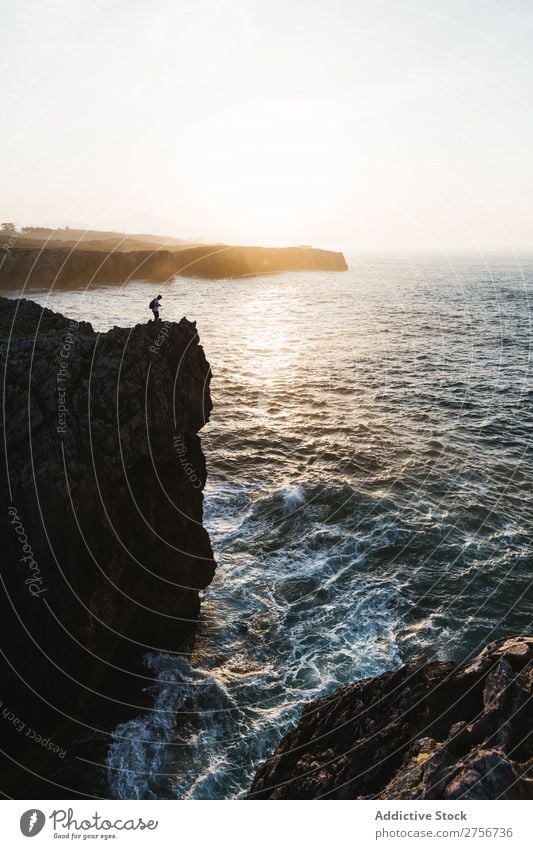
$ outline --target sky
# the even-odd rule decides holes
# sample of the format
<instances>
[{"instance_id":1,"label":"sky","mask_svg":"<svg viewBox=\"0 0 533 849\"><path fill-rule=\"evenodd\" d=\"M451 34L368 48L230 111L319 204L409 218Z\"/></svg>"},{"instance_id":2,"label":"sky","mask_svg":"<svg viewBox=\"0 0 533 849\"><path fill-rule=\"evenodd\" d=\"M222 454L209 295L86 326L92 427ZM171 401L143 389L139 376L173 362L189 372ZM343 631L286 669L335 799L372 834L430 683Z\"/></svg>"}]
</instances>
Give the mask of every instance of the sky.
<instances>
[{"instance_id":1,"label":"sky","mask_svg":"<svg viewBox=\"0 0 533 849\"><path fill-rule=\"evenodd\" d=\"M529 0L283 0L2 0L0 11L1 123L0 152L0 218L23 225L78 226L240 243L303 244L367 250L519 250L533 246L533 3Z\"/></svg>"}]
</instances>

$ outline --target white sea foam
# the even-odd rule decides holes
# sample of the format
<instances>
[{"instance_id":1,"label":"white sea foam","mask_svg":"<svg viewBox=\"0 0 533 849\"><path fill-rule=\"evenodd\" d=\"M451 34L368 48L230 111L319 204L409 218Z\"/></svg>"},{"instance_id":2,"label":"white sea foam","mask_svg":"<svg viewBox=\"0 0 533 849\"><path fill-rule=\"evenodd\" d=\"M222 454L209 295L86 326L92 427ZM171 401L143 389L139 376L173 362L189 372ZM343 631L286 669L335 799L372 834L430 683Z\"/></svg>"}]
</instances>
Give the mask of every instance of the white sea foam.
<instances>
[{"instance_id":1,"label":"white sea foam","mask_svg":"<svg viewBox=\"0 0 533 849\"><path fill-rule=\"evenodd\" d=\"M288 489L283 492L283 509L285 514L287 515L295 511L305 503L305 496L301 486L297 486Z\"/></svg>"}]
</instances>

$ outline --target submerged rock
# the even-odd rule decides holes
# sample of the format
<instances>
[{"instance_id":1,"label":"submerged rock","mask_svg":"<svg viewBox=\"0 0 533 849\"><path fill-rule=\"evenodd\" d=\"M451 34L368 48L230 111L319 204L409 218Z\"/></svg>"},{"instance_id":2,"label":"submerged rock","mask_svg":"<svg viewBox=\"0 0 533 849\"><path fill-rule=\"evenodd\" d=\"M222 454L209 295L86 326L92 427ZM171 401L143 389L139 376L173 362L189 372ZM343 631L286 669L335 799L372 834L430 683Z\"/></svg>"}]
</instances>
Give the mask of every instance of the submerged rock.
<instances>
[{"instance_id":1,"label":"submerged rock","mask_svg":"<svg viewBox=\"0 0 533 849\"><path fill-rule=\"evenodd\" d=\"M116 723L150 704L150 677L142 662L145 652L183 650L194 631L199 612L199 592L211 582L215 566L209 538L202 524L202 490L207 476L198 433L211 414L210 371L194 324L188 321L152 323L96 334L88 323L77 323L27 300L1 300L0 305L4 399L2 471L8 484L1 498L0 535L4 561L0 630L5 651L2 704L25 728L6 723L8 755L14 759L2 783L3 791L20 799L28 796L34 783L36 796L64 797L86 785L82 762L76 774L65 769L66 760L76 767L80 740L86 740L89 757L96 760L95 729L111 730ZM58 752L39 762L43 754L28 728L41 738L54 740L67 752L58 786Z\"/></svg>"},{"instance_id":2,"label":"submerged rock","mask_svg":"<svg viewBox=\"0 0 533 849\"><path fill-rule=\"evenodd\" d=\"M533 667L533 638L517 637L489 644L472 662L461 666L451 662L430 662L423 656L398 670L356 682L308 705L297 726L286 734L273 755L261 766L254 780L249 799L312 799L321 798L352 799L521 799L533 797Z\"/></svg>"}]
</instances>

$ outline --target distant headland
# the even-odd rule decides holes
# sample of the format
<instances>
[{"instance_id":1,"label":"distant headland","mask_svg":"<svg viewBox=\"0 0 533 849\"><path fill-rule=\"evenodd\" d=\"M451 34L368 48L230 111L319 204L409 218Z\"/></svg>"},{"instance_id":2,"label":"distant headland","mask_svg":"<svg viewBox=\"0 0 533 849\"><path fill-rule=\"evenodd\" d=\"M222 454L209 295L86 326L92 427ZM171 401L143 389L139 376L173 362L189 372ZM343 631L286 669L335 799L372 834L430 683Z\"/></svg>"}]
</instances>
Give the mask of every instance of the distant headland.
<instances>
[{"instance_id":1,"label":"distant headland","mask_svg":"<svg viewBox=\"0 0 533 849\"><path fill-rule=\"evenodd\" d=\"M238 246L222 244L192 244L175 239L148 235L132 235L98 231L80 231L66 229L55 231L44 228L24 228L19 232L11 225L3 224L0 233L0 288L4 291L23 286L29 289L56 287L61 289L104 283L123 283L130 280L165 281L176 275L212 279L236 278L289 271L346 271L348 266L342 253L305 246L281 247Z\"/></svg>"}]
</instances>

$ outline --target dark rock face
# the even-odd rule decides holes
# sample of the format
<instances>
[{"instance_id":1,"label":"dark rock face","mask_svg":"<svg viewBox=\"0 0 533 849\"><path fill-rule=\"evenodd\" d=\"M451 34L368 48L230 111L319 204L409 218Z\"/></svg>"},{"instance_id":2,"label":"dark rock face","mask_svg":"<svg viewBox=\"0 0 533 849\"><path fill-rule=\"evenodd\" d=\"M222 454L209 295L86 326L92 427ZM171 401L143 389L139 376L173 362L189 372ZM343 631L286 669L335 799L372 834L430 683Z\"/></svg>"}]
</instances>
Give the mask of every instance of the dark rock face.
<instances>
[{"instance_id":1,"label":"dark rock face","mask_svg":"<svg viewBox=\"0 0 533 849\"><path fill-rule=\"evenodd\" d=\"M427 663L424 656L396 671L354 683L308 705L297 727L285 735L276 751L257 772L249 798L258 799L373 798L384 799L521 799L533 797L533 667L533 638L519 637L491 644L470 663L461 667L452 662Z\"/></svg>"},{"instance_id":2,"label":"dark rock face","mask_svg":"<svg viewBox=\"0 0 533 849\"><path fill-rule=\"evenodd\" d=\"M35 288L68 288L108 282L123 282L135 279L155 281L165 281L177 274L181 276L213 278L230 278L294 270L347 270L347 265L342 253L303 247L285 248L242 247L218 245L207 245L177 250L112 251L108 252L52 248L34 249L15 248L2 252L0 270L0 289L6 290L20 287Z\"/></svg>"},{"instance_id":3,"label":"dark rock face","mask_svg":"<svg viewBox=\"0 0 533 849\"><path fill-rule=\"evenodd\" d=\"M150 704L148 672L141 662L145 652L183 650L192 635L199 612L199 592L211 582L215 566L208 536L202 525L202 491L207 473L198 433L211 414L210 370L193 323L150 323L97 335L89 324L72 322L27 300L13 301L0 299L6 438L1 462L8 485L2 495L0 530L4 567L0 628L5 654L2 706L43 737L57 740L69 754L62 764L16 726L15 718L2 723L7 754L13 759L1 785L7 794L23 799L30 791L47 799L94 791L94 776L87 778L85 764L77 762L80 741L87 741L88 757L95 757L94 729L106 730ZM34 778L27 769L49 778L60 767L61 786ZM103 733L102 748L109 741Z\"/></svg>"}]
</instances>

